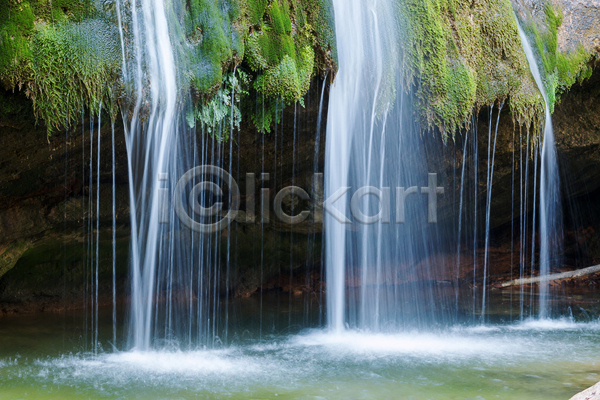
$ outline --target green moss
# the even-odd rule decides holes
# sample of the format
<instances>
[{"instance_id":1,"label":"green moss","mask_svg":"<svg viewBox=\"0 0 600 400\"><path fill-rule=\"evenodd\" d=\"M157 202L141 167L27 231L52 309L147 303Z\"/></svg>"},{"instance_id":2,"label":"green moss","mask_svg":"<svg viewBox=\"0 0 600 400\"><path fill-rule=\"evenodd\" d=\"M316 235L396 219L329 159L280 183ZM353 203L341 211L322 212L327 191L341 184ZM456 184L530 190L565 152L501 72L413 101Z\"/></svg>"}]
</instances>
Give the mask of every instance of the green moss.
<instances>
[{"instance_id":1,"label":"green moss","mask_svg":"<svg viewBox=\"0 0 600 400\"><path fill-rule=\"evenodd\" d=\"M180 51L184 49L185 53L182 58L188 63L188 76L192 84L193 89L198 93L212 95L220 86L223 79L223 73L230 65L240 63L243 57L246 26L239 0L190 0L185 16L186 38L188 43L178 47Z\"/></svg>"},{"instance_id":2,"label":"green moss","mask_svg":"<svg viewBox=\"0 0 600 400\"><path fill-rule=\"evenodd\" d=\"M240 64L250 72L252 81L251 89L260 98L264 97L268 104L289 104L302 100L310 85L311 78L317 73L336 68L335 63L329 59L335 46L326 43L334 43L332 12L319 13L319 9L331 11L331 0L221 0L217 2L210 0L191 0L186 18L186 30L187 44L192 46L192 53L181 56L189 62L188 75L194 89L201 101L195 112L203 126L208 126L207 121L217 120L226 95L223 90L232 71ZM254 112L248 106L247 113L258 129L269 131L271 123L276 119L275 113L276 107L267 106L266 114ZM326 39L321 37L316 30L330 36ZM315 21L320 28L314 29L310 22ZM318 60L314 48L327 50L318 52Z\"/></svg>"},{"instance_id":3,"label":"green moss","mask_svg":"<svg viewBox=\"0 0 600 400\"><path fill-rule=\"evenodd\" d=\"M307 24L311 26L316 39L316 47L319 51L316 52L315 64L318 71L322 73L328 71L336 72L337 68L337 52L334 13L332 0L298 0L296 7L306 14L300 13L300 17L305 16Z\"/></svg>"},{"instance_id":4,"label":"green moss","mask_svg":"<svg viewBox=\"0 0 600 400\"><path fill-rule=\"evenodd\" d=\"M584 49L581 43L574 51L563 53L557 47L558 29L562 25L563 16L560 9L555 9L551 4L547 4L544 10L545 20L537 23L529 15L521 22L527 35L534 44L534 50L537 54L537 58L542 61L539 66L549 103L549 107L552 113L556 103L560 100L560 96L567 91L572 85L585 79L591 75L591 68L588 64L593 55Z\"/></svg>"},{"instance_id":5,"label":"green moss","mask_svg":"<svg viewBox=\"0 0 600 400\"><path fill-rule=\"evenodd\" d=\"M288 3L284 1L282 6L278 1L274 1L269 9L268 14L270 18L270 24L275 34L280 35L289 35L292 31L291 22L289 14L289 8Z\"/></svg>"},{"instance_id":6,"label":"green moss","mask_svg":"<svg viewBox=\"0 0 600 400\"><path fill-rule=\"evenodd\" d=\"M100 14L93 6L91 0L55 0L51 2L43 0L8 0L7 5L0 10L0 79L6 88L22 88L31 100L36 117L44 120L49 133L54 129L74 121L79 116L82 106L98 108L101 98L111 91L120 69L120 58L118 54L118 35L115 28L95 16Z\"/></svg>"},{"instance_id":7,"label":"green moss","mask_svg":"<svg viewBox=\"0 0 600 400\"><path fill-rule=\"evenodd\" d=\"M190 86L199 109L222 102L223 94L219 92L230 74L241 64L250 71L254 91L264 92L266 98L284 101L288 104L301 99L308 89L312 75L337 68L330 55L335 51L331 0L188 0L185 8L173 10L173 17L184 22L181 31L171 33L180 71L179 82L184 87ZM22 88L31 100L36 117L44 122L50 132L74 121L84 106L97 111L102 99L110 105L111 116L116 114L116 92L122 90L120 79L121 65L120 43L113 6L109 3L100 4L94 0L6 0L8 5L0 10L0 80L7 89Z\"/></svg>"},{"instance_id":8,"label":"green moss","mask_svg":"<svg viewBox=\"0 0 600 400\"><path fill-rule=\"evenodd\" d=\"M514 121L519 124L539 126L544 108L542 99L530 74L526 58L523 52L516 22L510 0L473 1L469 0L401 0L398 4L401 17L399 26L404 40L402 44L405 68L405 80L415 88L417 107L420 112L422 125L427 129L438 127L444 132L452 133L470 121L470 116L481 107L509 99Z\"/></svg>"},{"instance_id":9,"label":"green moss","mask_svg":"<svg viewBox=\"0 0 600 400\"><path fill-rule=\"evenodd\" d=\"M197 104L189 111L186 117L189 127L197 126L198 121L203 132L207 132L219 141L228 141L232 129L239 129L242 118L241 110L239 108L239 104L241 100L246 98L248 94L249 78L246 73L241 70L236 70L235 73L230 73L225 76L224 83L210 101L205 103Z\"/></svg>"},{"instance_id":10,"label":"green moss","mask_svg":"<svg viewBox=\"0 0 600 400\"><path fill-rule=\"evenodd\" d=\"M247 6L249 17L249 21L251 26L257 26L261 24L264 15L268 5L269 5L269 0L247 0Z\"/></svg>"},{"instance_id":11,"label":"green moss","mask_svg":"<svg viewBox=\"0 0 600 400\"><path fill-rule=\"evenodd\" d=\"M29 85L29 95L33 101L36 116L43 119L49 131L74 121L79 118L82 108L87 106L97 111L103 98L110 98L121 67L121 62L116 29L102 20L87 20L80 23L66 23L54 26L48 25L40 26L32 42L32 64L33 78Z\"/></svg>"},{"instance_id":12,"label":"green moss","mask_svg":"<svg viewBox=\"0 0 600 400\"><path fill-rule=\"evenodd\" d=\"M272 122L277 120L277 108L300 101L309 88L311 79L317 71L316 64L316 58L314 48L317 42L315 30L308 22L310 18L305 11L305 6L300 1L272 0L265 13L259 25L255 26L253 31L248 37L244 62L250 69L257 74L253 87L260 97L266 97L268 105L259 112L249 111L250 117L258 129L269 132Z\"/></svg>"},{"instance_id":13,"label":"green moss","mask_svg":"<svg viewBox=\"0 0 600 400\"><path fill-rule=\"evenodd\" d=\"M32 41L36 33L35 26L41 24L59 24L67 21L78 22L93 15L95 11L90 0L6 0L4 5L0 10L0 79L6 87L23 86L33 75L30 66L32 54Z\"/></svg>"},{"instance_id":14,"label":"green moss","mask_svg":"<svg viewBox=\"0 0 600 400\"><path fill-rule=\"evenodd\" d=\"M30 42L34 34L34 24L35 16L32 8L29 2L25 1L19 4L15 1L9 1L6 7L0 7L0 79L7 88L21 85L30 77L31 73L29 62L31 58Z\"/></svg>"}]
</instances>

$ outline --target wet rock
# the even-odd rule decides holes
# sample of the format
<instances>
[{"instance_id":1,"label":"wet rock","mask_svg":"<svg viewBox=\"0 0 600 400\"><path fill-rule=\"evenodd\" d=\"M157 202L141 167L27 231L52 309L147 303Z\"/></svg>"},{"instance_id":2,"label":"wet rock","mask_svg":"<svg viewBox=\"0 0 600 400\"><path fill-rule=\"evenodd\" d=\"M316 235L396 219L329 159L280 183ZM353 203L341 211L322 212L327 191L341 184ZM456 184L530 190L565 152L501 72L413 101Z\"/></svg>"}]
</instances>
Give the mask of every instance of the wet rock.
<instances>
[{"instance_id":1,"label":"wet rock","mask_svg":"<svg viewBox=\"0 0 600 400\"><path fill-rule=\"evenodd\" d=\"M570 400L600 400L600 382L592 387L572 397Z\"/></svg>"}]
</instances>

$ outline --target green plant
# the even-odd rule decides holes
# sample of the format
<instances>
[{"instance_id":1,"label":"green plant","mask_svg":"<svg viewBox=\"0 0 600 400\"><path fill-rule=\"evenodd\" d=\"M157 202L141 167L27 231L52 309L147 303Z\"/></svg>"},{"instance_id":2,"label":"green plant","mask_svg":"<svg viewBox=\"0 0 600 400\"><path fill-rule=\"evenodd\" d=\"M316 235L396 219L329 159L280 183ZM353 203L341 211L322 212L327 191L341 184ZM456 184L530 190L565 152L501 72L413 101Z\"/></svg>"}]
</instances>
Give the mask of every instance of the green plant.
<instances>
[{"instance_id":1,"label":"green plant","mask_svg":"<svg viewBox=\"0 0 600 400\"><path fill-rule=\"evenodd\" d=\"M219 141L228 141L232 128L239 129L242 118L242 114L239 108L240 101L248 95L249 77L244 71L238 69L233 73L225 74L222 85L212 98L205 104L199 104L187 114L186 118L189 126L194 127L199 122L201 127Z\"/></svg>"}]
</instances>

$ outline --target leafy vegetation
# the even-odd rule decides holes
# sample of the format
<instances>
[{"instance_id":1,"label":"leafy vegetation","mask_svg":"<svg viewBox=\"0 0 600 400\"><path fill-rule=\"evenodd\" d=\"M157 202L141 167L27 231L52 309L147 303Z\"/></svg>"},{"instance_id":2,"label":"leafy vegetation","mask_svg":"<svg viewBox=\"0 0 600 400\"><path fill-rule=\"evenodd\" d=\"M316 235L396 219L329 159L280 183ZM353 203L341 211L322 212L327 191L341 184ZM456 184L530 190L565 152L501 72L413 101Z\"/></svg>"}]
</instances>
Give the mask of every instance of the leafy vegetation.
<instances>
[{"instance_id":1,"label":"leafy vegetation","mask_svg":"<svg viewBox=\"0 0 600 400\"><path fill-rule=\"evenodd\" d=\"M198 104L187 114L186 118L189 126L194 127L199 122L202 129L212 135L220 141L228 141L232 129L239 129L242 118L242 113L239 107L241 99L248 97L249 76L241 70L237 70L233 73L226 74L224 80L223 84L209 102L202 104Z\"/></svg>"},{"instance_id":2,"label":"leafy vegetation","mask_svg":"<svg viewBox=\"0 0 600 400\"><path fill-rule=\"evenodd\" d=\"M191 0L173 16L183 22L182 31L173 33L182 86L192 88L194 109L191 113L204 128L231 123L231 108L235 126L244 112L260 131L269 131L283 107L302 101L313 77L337 69L332 0ZM427 129L438 127L449 135L470 121L472 113L489 104L509 100L514 121L528 127L541 125L543 101L531 76L522 49L510 0L397 0L403 59L403 79L414 92L422 125ZM31 99L35 115L45 123L49 131L76 121L82 107L97 109L102 99L115 115L117 93L122 90L120 42L113 3L103 3L101 11L94 0L7 0L7 7L0 9L0 80L7 89L20 88ZM551 108L568 87L592 74L588 63L590 56L581 46L571 53L564 54L557 50L557 32L562 20L561 12L549 6L545 9L546 21L541 25L529 22L523 24L532 38L542 61ZM236 99L246 95L261 102L260 110L251 106L240 110L232 101L231 92L237 84ZM248 71L243 79L240 71Z\"/></svg>"},{"instance_id":3,"label":"leafy vegetation","mask_svg":"<svg viewBox=\"0 0 600 400\"><path fill-rule=\"evenodd\" d=\"M38 0L8 0L7 7L0 10L0 80L7 89L21 88L31 100L36 118L43 119L49 134L54 129L68 124L76 120L83 106L98 109L101 98L109 96L120 72L120 60L118 50L118 35L115 27L99 17L90 0L56 0L49 2Z\"/></svg>"},{"instance_id":4,"label":"leafy vegetation","mask_svg":"<svg viewBox=\"0 0 600 400\"><path fill-rule=\"evenodd\" d=\"M422 123L426 128L438 127L444 132L452 134L461 126L469 123L471 114L483 107L509 98L514 120L525 125L538 124L543 113L543 104L529 71L527 61L523 52L513 11L509 0L472 1L468 0L403 0L398 4L401 16L400 29L407 41L403 47L405 58L405 80L416 87L417 106L420 111Z\"/></svg>"}]
</instances>

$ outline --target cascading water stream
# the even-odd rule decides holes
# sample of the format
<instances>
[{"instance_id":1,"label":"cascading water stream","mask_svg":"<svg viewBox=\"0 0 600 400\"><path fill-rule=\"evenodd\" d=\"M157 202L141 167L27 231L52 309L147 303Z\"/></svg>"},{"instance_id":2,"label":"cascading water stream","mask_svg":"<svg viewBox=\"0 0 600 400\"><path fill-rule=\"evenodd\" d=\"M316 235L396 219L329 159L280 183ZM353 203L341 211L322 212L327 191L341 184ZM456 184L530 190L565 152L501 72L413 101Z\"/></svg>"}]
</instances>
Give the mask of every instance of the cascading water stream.
<instances>
[{"instance_id":1,"label":"cascading water stream","mask_svg":"<svg viewBox=\"0 0 600 400\"><path fill-rule=\"evenodd\" d=\"M458 236L443 225L432 224L429 205L423 194L443 194L432 174L443 171L430 171L432 160L444 158L420 131L412 114L410 96L405 94L401 76L397 27L391 16L397 11L389 1L341 1L334 1L340 70L332 87L329 105L325 175L325 197L328 201L328 212L324 215L328 326L330 331L338 333L348 328L379 331L438 326L454 322L460 311L458 287L450 297L442 288L425 283L437 280L444 267L437 264L439 249L456 238L456 249L460 252L462 221L460 216ZM532 264L535 256L535 242L538 214L534 203L532 229L528 232L528 205L531 198L535 204L539 195L540 274L547 274L557 257L560 204L556 153L546 93L546 122L538 175L537 156L530 166L528 150L521 154L520 222L521 236L520 249L522 274L530 251ZM502 108L500 103L495 125L490 112L484 217L479 216L478 142L476 122L471 128L474 195L471 205L473 245L473 315L481 315L484 322L488 311L488 276L490 265L492 194L498 132ZM548 283L540 285L539 316L545 319L549 313ZM538 86L543 91L543 84L530 47L521 31L525 50ZM478 272L479 224L483 227L484 240L483 270ZM532 197L528 183L530 172L534 172L534 183L540 174L539 194L535 184ZM454 276L458 284L460 272L460 255L456 254ZM395 213L386 214L383 203L395 204ZM429 188L418 184L428 173L430 181ZM463 190L461 186L459 212L463 213ZM464 164L460 184L465 185ZM394 201L390 201L388 192L395 193Z\"/></svg>"},{"instance_id":2,"label":"cascading water stream","mask_svg":"<svg viewBox=\"0 0 600 400\"><path fill-rule=\"evenodd\" d=\"M485 231L484 265L483 276L482 313L482 318L485 323L487 281L489 257L490 225L492 193L493 186L494 170L496 151L496 147L498 132L498 128L501 114L504 103L501 103L498 112L494 136L493 145L491 143L493 106L490 107L489 131L488 140L488 145L487 182L486 186L487 190L486 197L486 208ZM491 158L490 155L490 150L492 150Z\"/></svg>"},{"instance_id":3,"label":"cascading water stream","mask_svg":"<svg viewBox=\"0 0 600 400\"><path fill-rule=\"evenodd\" d=\"M161 0L132 1L128 10L118 9L125 15L118 18L130 25L128 30L120 28L126 84L130 103L122 104L128 162L132 236L131 247L131 280L132 284L129 338L129 345L137 349L148 350L158 338L168 341L171 336L192 343L193 309L197 304L190 304L194 277L203 275L203 245L191 246L181 231L180 225L168 207L166 193L172 193L176 183L197 161L195 135L186 125L185 117L188 95L180 88L173 42L181 39L174 32L180 32L169 25L179 23L172 17L174 5L165 3ZM180 306L186 309L187 322L180 327L177 320L181 315L177 311ZM189 297L187 302L173 301L181 296ZM198 303L198 319L203 311ZM175 331L183 331L184 335L177 335ZM200 259L193 255L200 251ZM164 328L164 334L157 333Z\"/></svg>"},{"instance_id":4,"label":"cascading water stream","mask_svg":"<svg viewBox=\"0 0 600 400\"><path fill-rule=\"evenodd\" d=\"M543 80L538 67L537 61L526 34L519 24L519 32L524 50L534 79L543 97L545 105L545 120L543 132L543 141L541 153L540 198L539 206L540 232L540 251L539 272L541 276L549 274L552 266L559 264L561 241L559 230L562 222L559 172L550 107ZM539 282L539 317L542 319L550 317L549 296L549 282Z\"/></svg>"},{"instance_id":5,"label":"cascading water stream","mask_svg":"<svg viewBox=\"0 0 600 400\"><path fill-rule=\"evenodd\" d=\"M327 322L330 332L339 333L348 327L373 331L395 331L406 327L416 328L449 321L451 317L450 307L436 307L436 304L456 303L454 292L450 295L422 282L437 279L437 266L430 263L430 258L441 246L443 234L435 224L435 199L444 191L429 167L423 138L412 113L410 97L403 86L396 10L393 1L336 0L334 4L340 69L331 90L328 112L325 176L325 197L329 204L325 218L325 256L327 287Z\"/></svg>"}]
</instances>

